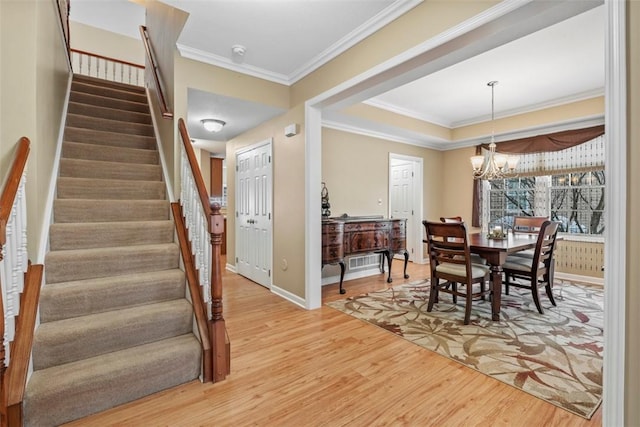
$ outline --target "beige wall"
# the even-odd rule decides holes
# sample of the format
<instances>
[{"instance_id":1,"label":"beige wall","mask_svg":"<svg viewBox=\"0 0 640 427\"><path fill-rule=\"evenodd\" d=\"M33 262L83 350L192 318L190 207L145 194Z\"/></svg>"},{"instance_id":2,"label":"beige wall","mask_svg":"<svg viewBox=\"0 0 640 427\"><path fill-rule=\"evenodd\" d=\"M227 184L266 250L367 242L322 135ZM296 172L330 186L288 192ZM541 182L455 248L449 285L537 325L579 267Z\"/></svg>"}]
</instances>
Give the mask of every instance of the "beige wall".
<instances>
[{"instance_id":1,"label":"beige wall","mask_svg":"<svg viewBox=\"0 0 640 427\"><path fill-rule=\"evenodd\" d=\"M326 184L329 194L332 216L338 216L344 213L351 215L379 215L388 216L389 196L389 153L418 157L423 160L423 187L424 193L423 210L425 218L437 218L440 214L442 195L439 178L443 172L442 164L443 152L377 138L350 133L323 127L322 138L322 179ZM377 204L379 199L383 200L381 204Z\"/></svg>"},{"instance_id":2,"label":"beige wall","mask_svg":"<svg viewBox=\"0 0 640 427\"><path fill-rule=\"evenodd\" d=\"M159 69L159 77L168 110L175 114L174 92L175 84L175 65L178 55L175 44L188 17L186 13L157 1L150 0L145 3L147 8L146 19L146 25L152 50ZM172 184L175 198L179 189L179 136L177 130L177 117L173 119L163 119L161 113L158 90L151 73L146 73L146 84L150 93L151 108L156 118L159 142L168 170L166 180Z\"/></svg>"},{"instance_id":3,"label":"beige wall","mask_svg":"<svg viewBox=\"0 0 640 427\"><path fill-rule=\"evenodd\" d=\"M475 138L481 135L490 135L493 127L496 134L515 131L522 129L534 128L543 125L550 125L583 118L600 117L604 117L604 97L597 97L589 99L558 106L547 108L532 112L507 117L500 119L496 119L494 123L490 121L458 128L452 131L452 140L455 141Z\"/></svg>"},{"instance_id":4,"label":"beige wall","mask_svg":"<svg viewBox=\"0 0 640 427\"><path fill-rule=\"evenodd\" d=\"M0 179L4 179L9 163L12 159L16 144L21 135L31 139L31 150L27 166L27 179L26 188L28 211L28 257L35 262L44 262L36 258L39 251L42 226L50 221L44 214L50 184L57 141L60 129L69 75L65 49L58 21L58 13L54 1L38 2L0 2L0 34L1 50L0 73L2 77L0 89Z\"/></svg>"},{"instance_id":5,"label":"beige wall","mask_svg":"<svg viewBox=\"0 0 640 427\"><path fill-rule=\"evenodd\" d=\"M235 213L235 181L236 151L253 144L261 142L269 138L273 138L273 267L272 284L302 298L305 296L304 269L305 265L304 228L305 221L304 174L304 108L300 106L290 110L283 115L273 119L230 141L227 145L226 159L227 163L227 185L229 197L227 212ZM227 261L235 265L235 216L231 214L227 218ZM298 135L288 138L284 136L284 127L292 123L301 124Z\"/></svg>"},{"instance_id":6,"label":"beige wall","mask_svg":"<svg viewBox=\"0 0 640 427\"><path fill-rule=\"evenodd\" d=\"M80 23L74 21L70 21L70 43L72 48L136 64L145 65L145 55L142 40L107 31Z\"/></svg>"},{"instance_id":7,"label":"beige wall","mask_svg":"<svg viewBox=\"0 0 640 427\"><path fill-rule=\"evenodd\" d=\"M629 426L640 426L640 407L639 403L640 389L640 335L637 330L640 323L640 258L640 225L637 219L640 215L640 192L637 187L640 182L640 169L636 166L640 161L640 124L638 120L640 116L640 83L637 77L640 73L640 2L634 1L627 1L627 47L628 71L627 75L628 95L628 110L627 115L628 125L627 152L628 156L627 166L628 170L627 187L627 225L628 233L626 261L627 270L626 295L626 353L625 418L625 424Z\"/></svg>"}]
</instances>

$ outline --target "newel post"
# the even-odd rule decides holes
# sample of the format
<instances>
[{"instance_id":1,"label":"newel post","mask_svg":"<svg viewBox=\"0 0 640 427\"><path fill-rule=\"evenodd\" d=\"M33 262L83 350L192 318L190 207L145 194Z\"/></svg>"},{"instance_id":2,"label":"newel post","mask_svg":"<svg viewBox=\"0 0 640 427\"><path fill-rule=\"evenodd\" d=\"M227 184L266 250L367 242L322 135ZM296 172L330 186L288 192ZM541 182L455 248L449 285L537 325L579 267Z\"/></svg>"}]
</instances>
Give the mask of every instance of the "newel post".
<instances>
[{"instance_id":1,"label":"newel post","mask_svg":"<svg viewBox=\"0 0 640 427\"><path fill-rule=\"evenodd\" d=\"M210 330L213 353L213 382L221 381L225 379L228 373L229 359L228 348L226 340L226 329L223 314L222 276L221 267L221 247L224 230L224 218L220 211L220 205L217 203L211 203L210 227L209 228L211 236L212 253L211 272L211 311Z\"/></svg>"}]
</instances>

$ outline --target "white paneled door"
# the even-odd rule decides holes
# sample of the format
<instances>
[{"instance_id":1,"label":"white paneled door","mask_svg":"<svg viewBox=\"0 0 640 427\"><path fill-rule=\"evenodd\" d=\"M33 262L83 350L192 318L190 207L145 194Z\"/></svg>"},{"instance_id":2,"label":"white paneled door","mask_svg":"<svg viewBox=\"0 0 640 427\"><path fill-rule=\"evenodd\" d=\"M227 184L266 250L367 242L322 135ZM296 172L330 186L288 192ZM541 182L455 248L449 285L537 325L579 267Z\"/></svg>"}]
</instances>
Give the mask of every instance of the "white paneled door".
<instances>
[{"instance_id":1,"label":"white paneled door","mask_svg":"<svg viewBox=\"0 0 640 427\"><path fill-rule=\"evenodd\" d=\"M272 239L272 139L251 146L236 153L236 265L237 273L242 275L257 283L269 288L271 287Z\"/></svg>"},{"instance_id":2,"label":"white paneled door","mask_svg":"<svg viewBox=\"0 0 640 427\"><path fill-rule=\"evenodd\" d=\"M420 204L417 195L419 189L421 192L421 181L418 181L418 175L421 175L421 164L415 159L392 155L390 159L390 167L389 172L390 180L389 209L391 218L402 218L407 219L407 234L406 248L409 254L409 259L413 261L419 259L421 255L417 252L418 248L415 237L420 232L419 225L419 221L421 213Z\"/></svg>"}]
</instances>

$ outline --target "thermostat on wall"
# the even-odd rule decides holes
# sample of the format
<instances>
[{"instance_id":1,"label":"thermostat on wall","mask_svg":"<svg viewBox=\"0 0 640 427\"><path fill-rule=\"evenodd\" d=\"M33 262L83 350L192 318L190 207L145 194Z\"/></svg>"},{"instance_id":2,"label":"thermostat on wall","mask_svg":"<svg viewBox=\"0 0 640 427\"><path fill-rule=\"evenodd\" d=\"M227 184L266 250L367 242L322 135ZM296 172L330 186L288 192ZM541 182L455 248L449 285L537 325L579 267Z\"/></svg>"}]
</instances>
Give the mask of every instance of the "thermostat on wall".
<instances>
[{"instance_id":1,"label":"thermostat on wall","mask_svg":"<svg viewBox=\"0 0 640 427\"><path fill-rule=\"evenodd\" d=\"M298 129L297 124L291 124L285 127L285 136L287 137L291 137L297 135L298 131Z\"/></svg>"}]
</instances>

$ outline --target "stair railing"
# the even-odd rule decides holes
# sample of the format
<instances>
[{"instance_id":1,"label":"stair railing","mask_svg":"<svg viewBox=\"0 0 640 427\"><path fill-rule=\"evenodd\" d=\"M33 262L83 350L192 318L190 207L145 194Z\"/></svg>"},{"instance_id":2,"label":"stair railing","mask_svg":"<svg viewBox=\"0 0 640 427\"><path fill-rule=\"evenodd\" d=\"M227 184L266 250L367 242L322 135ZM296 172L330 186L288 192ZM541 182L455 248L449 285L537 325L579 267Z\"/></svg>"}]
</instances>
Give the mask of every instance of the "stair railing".
<instances>
[{"instance_id":1,"label":"stair railing","mask_svg":"<svg viewBox=\"0 0 640 427\"><path fill-rule=\"evenodd\" d=\"M143 87L145 83L144 76L145 67L142 65L76 49L70 49L72 69L74 73L106 80L134 85Z\"/></svg>"},{"instance_id":2,"label":"stair railing","mask_svg":"<svg viewBox=\"0 0 640 427\"><path fill-rule=\"evenodd\" d=\"M223 299L221 265L221 247L224 230L224 218L220 211L220 205L216 203L210 204L203 178L183 119L179 119L178 124L182 141L180 171L181 180L180 203L181 211L191 248L194 266L197 270L197 278L200 285L203 300L207 306L207 313L209 320L209 330L212 348L212 368L213 382L223 381L230 372L230 348L223 315Z\"/></svg>"},{"instance_id":3,"label":"stair railing","mask_svg":"<svg viewBox=\"0 0 640 427\"><path fill-rule=\"evenodd\" d=\"M154 82L161 112L163 118L169 119L173 119L173 113L169 107L166 99L164 86L160 77L159 71L159 67L152 48L149 36L146 26L140 26L140 31L146 54L150 67L150 69Z\"/></svg>"},{"instance_id":4,"label":"stair railing","mask_svg":"<svg viewBox=\"0 0 640 427\"><path fill-rule=\"evenodd\" d=\"M0 409L2 426L22 425L22 413L21 406L25 388L43 272L43 265L30 265L27 250L27 208L25 187L26 179L25 169L30 149L30 140L24 137L19 140L15 156L5 180L5 184L0 197L0 308L3 320L0 324L0 333L4 340L0 348Z\"/></svg>"}]
</instances>

